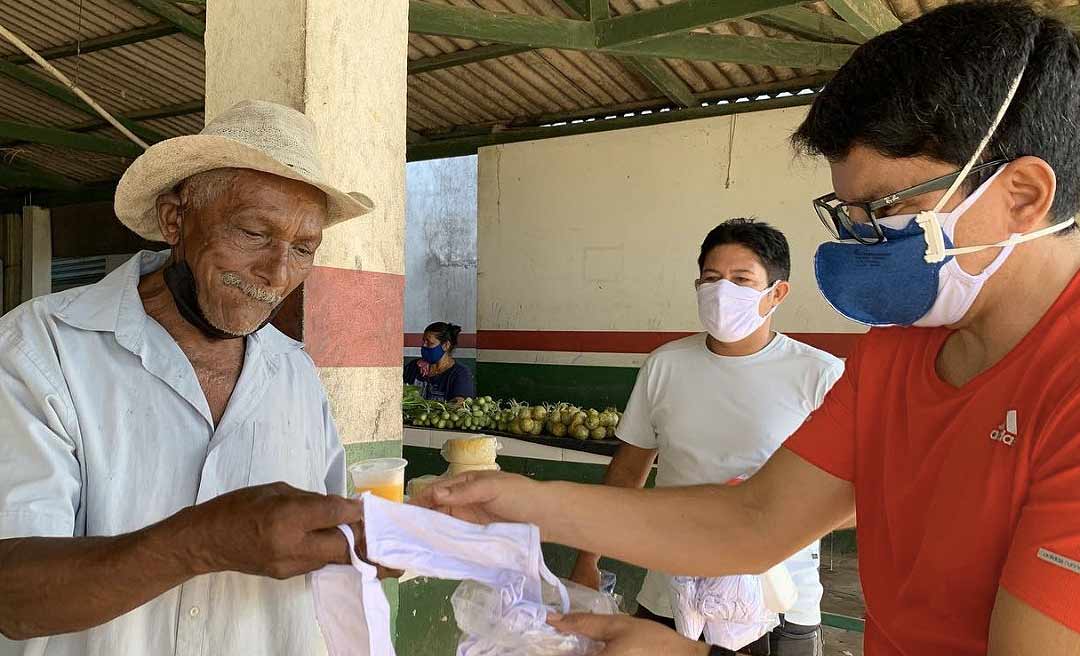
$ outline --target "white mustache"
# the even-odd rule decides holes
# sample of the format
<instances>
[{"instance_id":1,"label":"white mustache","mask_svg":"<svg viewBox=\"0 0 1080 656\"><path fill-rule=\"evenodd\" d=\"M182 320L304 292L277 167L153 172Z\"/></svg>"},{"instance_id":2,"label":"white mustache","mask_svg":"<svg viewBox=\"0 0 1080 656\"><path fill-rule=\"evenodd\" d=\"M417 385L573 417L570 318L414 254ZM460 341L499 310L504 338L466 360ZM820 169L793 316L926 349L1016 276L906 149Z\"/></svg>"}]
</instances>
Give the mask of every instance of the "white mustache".
<instances>
[{"instance_id":1,"label":"white mustache","mask_svg":"<svg viewBox=\"0 0 1080 656\"><path fill-rule=\"evenodd\" d=\"M224 272L221 278L223 284L227 286L236 288L250 298L261 303L273 306L277 305L284 299L281 295L244 280L236 272Z\"/></svg>"}]
</instances>

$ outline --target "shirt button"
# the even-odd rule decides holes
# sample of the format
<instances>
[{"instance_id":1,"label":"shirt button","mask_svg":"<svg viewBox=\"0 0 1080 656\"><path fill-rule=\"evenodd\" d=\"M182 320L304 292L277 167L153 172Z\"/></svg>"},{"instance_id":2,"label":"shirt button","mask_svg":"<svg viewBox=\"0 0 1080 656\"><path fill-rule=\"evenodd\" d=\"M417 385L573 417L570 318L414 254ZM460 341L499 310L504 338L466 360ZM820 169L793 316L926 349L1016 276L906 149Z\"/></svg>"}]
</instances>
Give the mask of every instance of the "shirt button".
<instances>
[{"instance_id":1,"label":"shirt button","mask_svg":"<svg viewBox=\"0 0 1080 656\"><path fill-rule=\"evenodd\" d=\"M200 609L196 606L192 606L189 611L189 615L193 618L197 617L199 615L200 611Z\"/></svg>"}]
</instances>

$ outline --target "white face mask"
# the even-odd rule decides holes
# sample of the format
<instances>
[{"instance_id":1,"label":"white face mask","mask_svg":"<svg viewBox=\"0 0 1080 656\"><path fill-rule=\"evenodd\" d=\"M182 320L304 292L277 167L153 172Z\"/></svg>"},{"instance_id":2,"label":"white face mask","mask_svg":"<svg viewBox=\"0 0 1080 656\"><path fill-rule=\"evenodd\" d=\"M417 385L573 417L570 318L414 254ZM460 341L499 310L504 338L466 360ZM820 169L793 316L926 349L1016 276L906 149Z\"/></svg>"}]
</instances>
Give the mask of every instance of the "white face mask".
<instances>
[{"instance_id":1,"label":"white face mask","mask_svg":"<svg viewBox=\"0 0 1080 656\"><path fill-rule=\"evenodd\" d=\"M390 631L390 608L377 576L376 568L360 560L356 555L352 528L342 524L339 529L346 535L352 565L329 565L310 574L310 578L316 617L322 631L329 656L353 656L357 654L385 656L395 656Z\"/></svg>"},{"instance_id":2,"label":"white face mask","mask_svg":"<svg viewBox=\"0 0 1080 656\"><path fill-rule=\"evenodd\" d=\"M702 284L697 290L699 317L703 326L711 336L721 342L732 343L746 338L763 325L775 310L775 307L764 316L759 315L759 308L761 300L775 289L777 282L763 291L738 285L726 280L720 280L715 282Z\"/></svg>"}]
</instances>

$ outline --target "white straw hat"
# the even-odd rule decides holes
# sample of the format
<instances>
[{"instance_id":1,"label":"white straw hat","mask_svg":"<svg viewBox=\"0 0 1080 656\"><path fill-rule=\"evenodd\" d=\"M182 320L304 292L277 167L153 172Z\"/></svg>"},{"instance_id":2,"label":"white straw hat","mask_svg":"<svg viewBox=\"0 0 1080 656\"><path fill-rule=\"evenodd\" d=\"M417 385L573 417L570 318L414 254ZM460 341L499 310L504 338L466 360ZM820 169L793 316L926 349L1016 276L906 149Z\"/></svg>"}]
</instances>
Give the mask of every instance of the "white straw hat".
<instances>
[{"instance_id":1,"label":"white straw hat","mask_svg":"<svg viewBox=\"0 0 1080 656\"><path fill-rule=\"evenodd\" d=\"M121 178L115 194L114 211L123 224L141 236L152 241L162 241L156 209L156 197L172 190L185 179L199 173L220 168L239 168L256 170L307 183L323 191L329 200L326 227L367 213L374 209L374 203L364 194L343 192L326 182L316 149L315 124L303 113L276 103L249 100L240 102L211 121L199 134L172 138L153 145L134 161Z\"/></svg>"}]
</instances>

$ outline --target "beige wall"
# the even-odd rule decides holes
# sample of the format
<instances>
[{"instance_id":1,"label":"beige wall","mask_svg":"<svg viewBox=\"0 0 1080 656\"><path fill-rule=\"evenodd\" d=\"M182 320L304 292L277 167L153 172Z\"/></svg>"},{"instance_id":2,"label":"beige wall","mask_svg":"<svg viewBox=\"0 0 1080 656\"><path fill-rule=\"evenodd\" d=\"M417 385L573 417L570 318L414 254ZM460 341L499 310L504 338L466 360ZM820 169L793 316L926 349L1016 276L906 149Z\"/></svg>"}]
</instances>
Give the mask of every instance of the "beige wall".
<instances>
[{"instance_id":1,"label":"beige wall","mask_svg":"<svg viewBox=\"0 0 1080 656\"><path fill-rule=\"evenodd\" d=\"M755 216L784 230L792 246L793 294L777 313L777 328L790 332L860 332L862 328L840 317L823 301L814 283L812 253L826 236L809 202L831 188L828 166L819 161L794 159L787 140L807 111L802 107L487 148L479 154L478 262L478 329L487 331L512 329L677 331L699 329L693 287L699 243L712 226L734 216Z\"/></svg>"}]
</instances>

